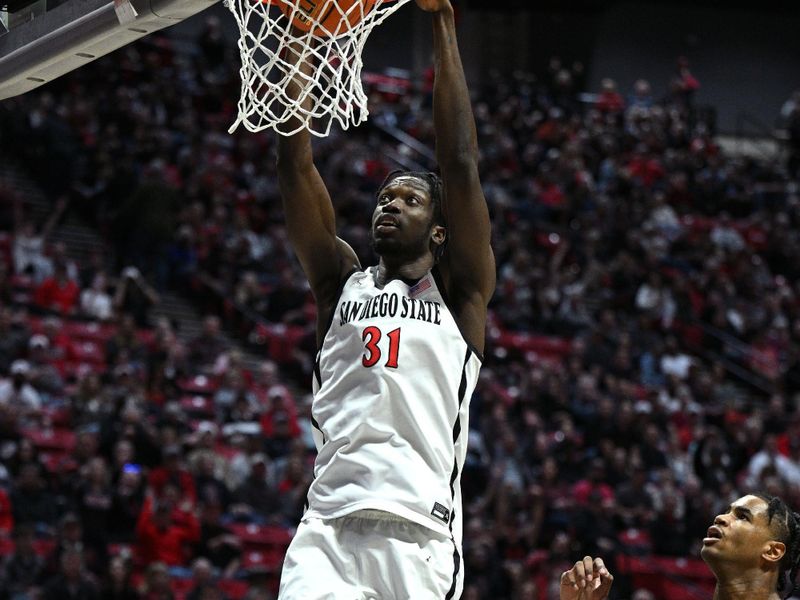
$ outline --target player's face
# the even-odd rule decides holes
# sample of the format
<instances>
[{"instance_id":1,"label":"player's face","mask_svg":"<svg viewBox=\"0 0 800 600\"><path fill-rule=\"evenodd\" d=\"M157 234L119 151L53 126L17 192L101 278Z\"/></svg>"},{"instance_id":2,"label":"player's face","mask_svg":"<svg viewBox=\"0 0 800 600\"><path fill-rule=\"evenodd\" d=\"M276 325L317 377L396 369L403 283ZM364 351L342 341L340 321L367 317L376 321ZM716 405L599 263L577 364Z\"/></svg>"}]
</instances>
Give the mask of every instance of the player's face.
<instances>
[{"instance_id":1,"label":"player's face","mask_svg":"<svg viewBox=\"0 0 800 600\"><path fill-rule=\"evenodd\" d=\"M759 565L764 554L769 548L774 539L768 520L768 505L764 500L755 496L749 495L741 498L732 503L727 511L717 516L703 540L701 556L713 569L715 565L726 563L738 564L744 567L754 567Z\"/></svg>"},{"instance_id":2,"label":"player's face","mask_svg":"<svg viewBox=\"0 0 800 600\"><path fill-rule=\"evenodd\" d=\"M372 219L372 235L376 251L379 255L390 254L400 254L414 256L429 250L433 229L443 229L433 227L433 215L434 207L427 184L418 178L410 176L401 176L394 179L379 192L376 206Z\"/></svg>"}]
</instances>

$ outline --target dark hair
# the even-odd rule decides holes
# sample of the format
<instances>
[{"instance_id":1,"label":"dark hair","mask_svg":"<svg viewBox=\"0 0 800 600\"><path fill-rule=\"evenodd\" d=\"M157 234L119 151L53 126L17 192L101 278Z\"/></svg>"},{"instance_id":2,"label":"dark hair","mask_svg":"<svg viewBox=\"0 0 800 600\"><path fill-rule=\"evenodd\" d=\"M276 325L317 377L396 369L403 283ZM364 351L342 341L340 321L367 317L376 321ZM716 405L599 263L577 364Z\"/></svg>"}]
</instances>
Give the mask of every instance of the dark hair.
<instances>
[{"instance_id":1,"label":"dark hair","mask_svg":"<svg viewBox=\"0 0 800 600\"><path fill-rule=\"evenodd\" d=\"M443 184L441 179L437 174L432 172L416 171L398 169L390 172L378 188L377 193L378 194L396 179L403 176L416 178L426 183L433 205L433 222L438 225L446 227L446 222L444 216L442 203L443 197Z\"/></svg>"},{"instance_id":2,"label":"dark hair","mask_svg":"<svg viewBox=\"0 0 800 600\"><path fill-rule=\"evenodd\" d=\"M795 580L800 569L800 514L793 512L781 498L764 494L753 494L768 504L768 523L776 536L777 540L785 544L786 552L779 566L779 575L777 591L784 593L786 598L795 591Z\"/></svg>"},{"instance_id":3,"label":"dark hair","mask_svg":"<svg viewBox=\"0 0 800 600\"><path fill-rule=\"evenodd\" d=\"M443 183L441 177L435 173L423 171L414 171L401 169L397 169L390 172L378 188L376 196L393 181L402 176L413 177L422 181L427 185L429 194L433 205L433 218L432 223L446 228L446 221L443 209ZM437 263L444 251L446 245L446 241L435 249L434 256Z\"/></svg>"}]
</instances>

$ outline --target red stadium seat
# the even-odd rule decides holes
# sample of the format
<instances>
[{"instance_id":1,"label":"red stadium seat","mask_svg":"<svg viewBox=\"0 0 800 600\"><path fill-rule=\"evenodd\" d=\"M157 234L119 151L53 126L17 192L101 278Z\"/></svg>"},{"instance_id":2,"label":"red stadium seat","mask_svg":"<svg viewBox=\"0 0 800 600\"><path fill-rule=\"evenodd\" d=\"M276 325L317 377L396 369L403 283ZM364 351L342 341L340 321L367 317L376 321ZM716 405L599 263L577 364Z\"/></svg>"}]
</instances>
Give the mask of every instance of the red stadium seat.
<instances>
[{"instance_id":1,"label":"red stadium seat","mask_svg":"<svg viewBox=\"0 0 800 600\"><path fill-rule=\"evenodd\" d=\"M183 396L180 400L180 404L187 414L194 416L207 417L213 418L215 415L215 409L213 401L209 396L193 395L191 396Z\"/></svg>"},{"instance_id":2,"label":"red stadium seat","mask_svg":"<svg viewBox=\"0 0 800 600\"><path fill-rule=\"evenodd\" d=\"M78 379L88 372L93 372L100 375L106 371L106 366L105 364L82 361L64 361L59 367L57 366L64 377L68 379Z\"/></svg>"},{"instance_id":3,"label":"red stadium seat","mask_svg":"<svg viewBox=\"0 0 800 600\"><path fill-rule=\"evenodd\" d=\"M228 526L231 530L242 542L246 548L278 548L285 549L291 541L293 534L291 530L277 526L261 526L253 524L244 524L236 523Z\"/></svg>"},{"instance_id":4,"label":"red stadium seat","mask_svg":"<svg viewBox=\"0 0 800 600\"><path fill-rule=\"evenodd\" d=\"M38 448L45 450L49 450L65 452L71 452L75 446L76 437L74 432L70 429L57 428L44 430L38 429L25 431L24 435L30 439Z\"/></svg>"},{"instance_id":5,"label":"red stadium seat","mask_svg":"<svg viewBox=\"0 0 800 600\"><path fill-rule=\"evenodd\" d=\"M245 552L242 557L242 568L246 570L263 570L272 573L279 572L282 565L285 552L276 550L270 550L266 551L253 551Z\"/></svg>"},{"instance_id":6,"label":"red stadium seat","mask_svg":"<svg viewBox=\"0 0 800 600\"><path fill-rule=\"evenodd\" d=\"M56 545L56 539L38 539L33 542L33 546L36 554L42 557L48 557L53 551Z\"/></svg>"},{"instance_id":7,"label":"red stadium seat","mask_svg":"<svg viewBox=\"0 0 800 600\"><path fill-rule=\"evenodd\" d=\"M4 489L0 488L0 536L10 535L14 525L13 513L10 499L7 493Z\"/></svg>"},{"instance_id":8,"label":"red stadium seat","mask_svg":"<svg viewBox=\"0 0 800 600\"><path fill-rule=\"evenodd\" d=\"M115 326L111 324L102 324L94 322L69 321L64 323L64 331L72 338L80 340L86 340L95 342L99 344L107 342L114 335Z\"/></svg>"},{"instance_id":9,"label":"red stadium seat","mask_svg":"<svg viewBox=\"0 0 800 600\"><path fill-rule=\"evenodd\" d=\"M629 528L619 534L618 538L621 544L626 547L627 552L638 555L643 555L650 554L652 550L652 541L649 534L646 530L635 528Z\"/></svg>"},{"instance_id":10,"label":"red stadium seat","mask_svg":"<svg viewBox=\"0 0 800 600\"><path fill-rule=\"evenodd\" d=\"M190 394L210 394L217 390L217 383L210 378L204 375L198 375L193 377L181 380L178 384L179 388L184 392Z\"/></svg>"},{"instance_id":11,"label":"red stadium seat","mask_svg":"<svg viewBox=\"0 0 800 600\"><path fill-rule=\"evenodd\" d=\"M33 278L27 275L21 274L17 274L11 277L11 283L12 287L16 290L25 291L33 291L35 286Z\"/></svg>"},{"instance_id":12,"label":"red stadium seat","mask_svg":"<svg viewBox=\"0 0 800 600\"><path fill-rule=\"evenodd\" d=\"M219 580L218 586L223 593L231 600L239 600L245 596L249 588L247 582L243 581L228 579Z\"/></svg>"},{"instance_id":13,"label":"red stadium seat","mask_svg":"<svg viewBox=\"0 0 800 600\"><path fill-rule=\"evenodd\" d=\"M97 365L106 365L105 350L97 341L85 340L75 340L70 346L69 351L69 356L73 361L91 363Z\"/></svg>"},{"instance_id":14,"label":"red stadium seat","mask_svg":"<svg viewBox=\"0 0 800 600\"><path fill-rule=\"evenodd\" d=\"M194 585L193 579L189 578L173 578L170 582L171 589L176 596L176 600L179 598L184 598Z\"/></svg>"},{"instance_id":15,"label":"red stadium seat","mask_svg":"<svg viewBox=\"0 0 800 600\"><path fill-rule=\"evenodd\" d=\"M629 575L634 586L650 590L655 596L657 600L696 600L700 598L709 598L713 594L715 579L703 560L653 556L644 557L620 556L617 561L617 571L622 575Z\"/></svg>"},{"instance_id":16,"label":"red stadium seat","mask_svg":"<svg viewBox=\"0 0 800 600\"><path fill-rule=\"evenodd\" d=\"M40 456L43 464L50 473L60 473L77 470L78 464L68 451L52 451L50 452L42 452Z\"/></svg>"},{"instance_id":17,"label":"red stadium seat","mask_svg":"<svg viewBox=\"0 0 800 600\"><path fill-rule=\"evenodd\" d=\"M12 539L8 537L0 537L0 557L4 557L9 556L14 552L15 547L14 543Z\"/></svg>"},{"instance_id":18,"label":"red stadium seat","mask_svg":"<svg viewBox=\"0 0 800 600\"><path fill-rule=\"evenodd\" d=\"M114 557L123 554L128 556L132 556L133 552L133 546L129 544L117 543L107 544L107 551L110 557Z\"/></svg>"}]
</instances>

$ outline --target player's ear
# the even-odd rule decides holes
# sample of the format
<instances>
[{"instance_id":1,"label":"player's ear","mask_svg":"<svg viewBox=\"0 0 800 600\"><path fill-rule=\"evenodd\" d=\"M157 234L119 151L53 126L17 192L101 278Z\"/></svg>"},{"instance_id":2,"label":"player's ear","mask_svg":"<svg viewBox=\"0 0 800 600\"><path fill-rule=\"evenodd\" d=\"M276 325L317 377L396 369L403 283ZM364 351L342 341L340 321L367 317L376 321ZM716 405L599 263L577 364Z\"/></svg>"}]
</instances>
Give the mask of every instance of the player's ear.
<instances>
[{"instance_id":1,"label":"player's ear","mask_svg":"<svg viewBox=\"0 0 800 600\"><path fill-rule=\"evenodd\" d=\"M762 551L762 558L769 563L778 564L783 558L786 552L786 545L782 542L773 540L766 543Z\"/></svg>"},{"instance_id":2,"label":"player's ear","mask_svg":"<svg viewBox=\"0 0 800 600\"><path fill-rule=\"evenodd\" d=\"M431 240L436 246L440 246L445 243L446 237L446 228L440 225L433 225L431 232Z\"/></svg>"}]
</instances>

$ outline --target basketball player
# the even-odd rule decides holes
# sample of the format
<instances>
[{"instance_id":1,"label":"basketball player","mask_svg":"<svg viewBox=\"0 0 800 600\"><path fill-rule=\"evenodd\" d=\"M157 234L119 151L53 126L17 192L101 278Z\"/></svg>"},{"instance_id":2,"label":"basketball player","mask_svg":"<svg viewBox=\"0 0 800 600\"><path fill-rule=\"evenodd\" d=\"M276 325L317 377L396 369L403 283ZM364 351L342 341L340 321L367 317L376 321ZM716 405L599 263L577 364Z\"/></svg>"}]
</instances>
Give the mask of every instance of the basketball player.
<instances>
[{"instance_id":1,"label":"basketball player","mask_svg":"<svg viewBox=\"0 0 800 600\"><path fill-rule=\"evenodd\" d=\"M757 494L744 496L732 503L726 512L717 516L703 541L701 555L716 577L717 583L713 600L778 600L791 594L800 564L800 515L792 511L780 498Z\"/></svg>"},{"instance_id":2,"label":"basketball player","mask_svg":"<svg viewBox=\"0 0 800 600\"><path fill-rule=\"evenodd\" d=\"M562 573L560 583L560 600L607 600L613 581L613 577L604 564L601 558L592 558L588 556L581 561L577 561L571 570Z\"/></svg>"},{"instance_id":3,"label":"basketball player","mask_svg":"<svg viewBox=\"0 0 800 600\"><path fill-rule=\"evenodd\" d=\"M460 475L466 453L468 404L481 365L487 307L495 285L495 265L491 247L488 209L480 186L475 124L457 44L453 10L449 0L415 0L432 17L436 70L433 113L440 177L430 173L392 172L378 191L371 221L372 241L380 263L363 269L350 245L337 237L331 200L313 161L309 134L305 131L278 140L278 172L289 236L316 298L319 352L314 372L312 413L318 452L306 511L286 555L280 589L280 600L453 599L461 597L463 577ZM300 63L297 70L309 75L310 65ZM298 95L298 81L287 92Z\"/></svg>"}]
</instances>

